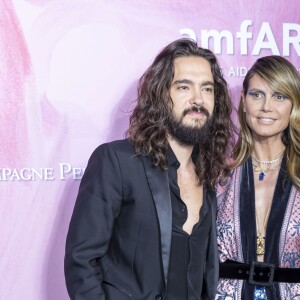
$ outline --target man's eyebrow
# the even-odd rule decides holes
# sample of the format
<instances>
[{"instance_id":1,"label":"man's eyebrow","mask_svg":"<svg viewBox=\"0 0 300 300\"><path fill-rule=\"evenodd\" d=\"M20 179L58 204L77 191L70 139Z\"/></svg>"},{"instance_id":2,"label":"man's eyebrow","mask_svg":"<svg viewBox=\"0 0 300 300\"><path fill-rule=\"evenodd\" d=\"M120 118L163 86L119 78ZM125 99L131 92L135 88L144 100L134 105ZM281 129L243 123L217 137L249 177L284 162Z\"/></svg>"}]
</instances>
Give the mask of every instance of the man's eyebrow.
<instances>
[{"instance_id":1,"label":"man's eyebrow","mask_svg":"<svg viewBox=\"0 0 300 300\"><path fill-rule=\"evenodd\" d=\"M180 79L182 80L177 80L172 83L172 85L183 84L194 84L192 80L186 79ZM214 86L214 83L211 81L205 81L201 83L201 86Z\"/></svg>"},{"instance_id":2,"label":"man's eyebrow","mask_svg":"<svg viewBox=\"0 0 300 300\"><path fill-rule=\"evenodd\" d=\"M177 80L172 83L172 85L181 84L193 84L193 82L191 80L187 79L180 79L182 80Z\"/></svg>"},{"instance_id":3,"label":"man's eyebrow","mask_svg":"<svg viewBox=\"0 0 300 300\"><path fill-rule=\"evenodd\" d=\"M202 83L201 86L214 86L214 82L210 81L206 81Z\"/></svg>"}]
</instances>

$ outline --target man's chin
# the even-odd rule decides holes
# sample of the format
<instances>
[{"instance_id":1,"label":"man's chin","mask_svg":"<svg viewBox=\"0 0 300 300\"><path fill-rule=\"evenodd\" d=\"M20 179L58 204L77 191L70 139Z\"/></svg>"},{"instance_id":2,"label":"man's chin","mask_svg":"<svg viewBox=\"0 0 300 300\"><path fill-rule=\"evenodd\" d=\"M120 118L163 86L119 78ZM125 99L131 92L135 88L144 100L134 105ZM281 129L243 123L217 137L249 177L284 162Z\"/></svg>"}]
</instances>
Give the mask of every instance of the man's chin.
<instances>
[{"instance_id":1,"label":"man's chin","mask_svg":"<svg viewBox=\"0 0 300 300\"><path fill-rule=\"evenodd\" d=\"M183 118L183 119L187 118L186 119L198 121L205 122L207 120L207 116L204 114L186 114Z\"/></svg>"},{"instance_id":2,"label":"man's chin","mask_svg":"<svg viewBox=\"0 0 300 300\"><path fill-rule=\"evenodd\" d=\"M201 120L191 120L193 121L185 122L182 124L184 126L192 129L193 128L198 128L198 129L203 127L205 125L206 121L205 119L205 121Z\"/></svg>"}]
</instances>

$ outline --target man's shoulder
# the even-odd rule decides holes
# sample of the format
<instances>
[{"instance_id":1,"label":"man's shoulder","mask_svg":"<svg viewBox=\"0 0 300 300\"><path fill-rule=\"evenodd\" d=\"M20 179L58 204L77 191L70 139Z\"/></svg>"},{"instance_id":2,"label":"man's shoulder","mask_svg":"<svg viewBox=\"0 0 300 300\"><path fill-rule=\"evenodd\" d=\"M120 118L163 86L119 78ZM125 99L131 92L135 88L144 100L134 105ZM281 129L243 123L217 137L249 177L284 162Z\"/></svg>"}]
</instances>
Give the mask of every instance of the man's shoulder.
<instances>
[{"instance_id":1,"label":"man's shoulder","mask_svg":"<svg viewBox=\"0 0 300 300\"><path fill-rule=\"evenodd\" d=\"M129 140L130 139L121 139L119 140L115 140L101 144L100 147L102 146L103 147L107 147L115 149L122 149L130 146L131 148L132 146L132 145Z\"/></svg>"},{"instance_id":2,"label":"man's shoulder","mask_svg":"<svg viewBox=\"0 0 300 300\"><path fill-rule=\"evenodd\" d=\"M122 140L116 140L109 142L104 143L100 145L94 150L94 154L98 154L109 151L109 152L112 151L118 154L123 153L127 153L132 155L135 154L134 146L132 144L128 139L124 139Z\"/></svg>"}]
</instances>

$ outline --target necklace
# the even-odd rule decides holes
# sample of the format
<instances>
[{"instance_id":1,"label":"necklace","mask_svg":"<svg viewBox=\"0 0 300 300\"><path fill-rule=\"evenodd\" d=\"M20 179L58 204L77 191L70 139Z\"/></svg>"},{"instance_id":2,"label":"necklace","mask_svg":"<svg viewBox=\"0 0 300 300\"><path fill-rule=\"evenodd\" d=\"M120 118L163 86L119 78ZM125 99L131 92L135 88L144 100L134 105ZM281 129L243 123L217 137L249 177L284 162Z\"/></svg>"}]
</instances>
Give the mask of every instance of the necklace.
<instances>
[{"instance_id":1,"label":"necklace","mask_svg":"<svg viewBox=\"0 0 300 300\"><path fill-rule=\"evenodd\" d=\"M257 210L255 207L255 212L257 229L257 233L256 248L256 254L259 256L264 255L265 251L265 236L263 236L263 232L265 231L268 218L270 213L271 205L270 205L264 218L263 226L262 227L260 231L260 229L258 217Z\"/></svg>"},{"instance_id":2,"label":"necklace","mask_svg":"<svg viewBox=\"0 0 300 300\"><path fill-rule=\"evenodd\" d=\"M270 165L273 164L278 161L282 159L283 155L282 155L276 159L269 161L259 160L252 156L252 157L256 162L269 165L270 163Z\"/></svg>"},{"instance_id":3,"label":"necklace","mask_svg":"<svg viewBox=\"0 0 300 300\"><path fill-rule=\"evenodd\" d=\"M259 160L252 156L252 159L258 163L256 165L252 160L253 167L254 165L254 170L255 172L259 172L259 181L262 181L266 175L269 171L273 170L275 169L270 167L277 162L279 162L283 157L283 153L279 158L269 161ZM258 165L261 164L267 165L267 167L266 168L262 168L262 167Z\"/></svg>"}]
</instances>

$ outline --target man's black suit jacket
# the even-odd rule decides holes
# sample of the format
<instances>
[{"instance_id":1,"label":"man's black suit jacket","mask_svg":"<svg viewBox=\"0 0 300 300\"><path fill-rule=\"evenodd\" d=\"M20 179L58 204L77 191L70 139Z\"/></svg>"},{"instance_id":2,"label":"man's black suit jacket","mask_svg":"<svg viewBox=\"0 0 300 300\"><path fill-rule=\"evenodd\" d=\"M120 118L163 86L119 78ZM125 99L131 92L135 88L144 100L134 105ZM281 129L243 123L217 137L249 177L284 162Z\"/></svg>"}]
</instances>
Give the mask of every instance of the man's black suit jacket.
<instances>
[{"instance_id":1,"label":"man's black suit jacket","mask_svg":"<svg viewBox=\"0 0 300 300\"><path fill-rule=\"evenodd\" d=\"M67 289L72 300L121 300L126 299L145 300L164 299L166 290L170 251L172 228L172 213L169 187L168 172L153 166L149 157L138 157L128 140L123 140L101 145L95 150L91 157L81 182L67 237L65 259L65 273ZM215 224L213 224L208 243L206 266L204 276L205 282L199 282L199 299L215 299L214 298L218 274L218 259L215 232ZM207 191L209 202L212 206L213 220L215 220L216 203L214 191ZM202 285L205 289L205 295L200 298Z\"/></svg>"}]
</instances>

